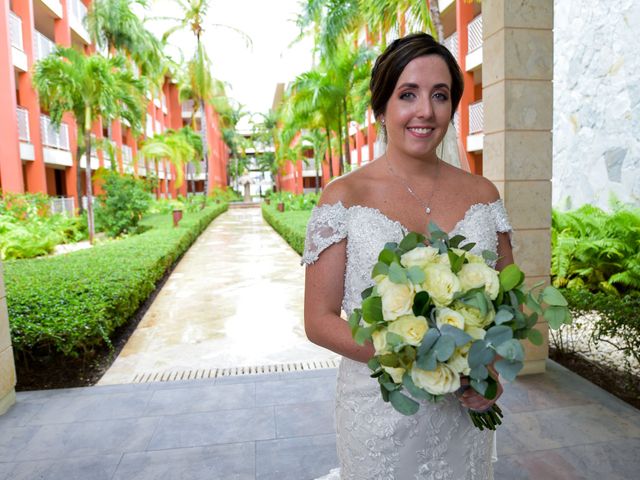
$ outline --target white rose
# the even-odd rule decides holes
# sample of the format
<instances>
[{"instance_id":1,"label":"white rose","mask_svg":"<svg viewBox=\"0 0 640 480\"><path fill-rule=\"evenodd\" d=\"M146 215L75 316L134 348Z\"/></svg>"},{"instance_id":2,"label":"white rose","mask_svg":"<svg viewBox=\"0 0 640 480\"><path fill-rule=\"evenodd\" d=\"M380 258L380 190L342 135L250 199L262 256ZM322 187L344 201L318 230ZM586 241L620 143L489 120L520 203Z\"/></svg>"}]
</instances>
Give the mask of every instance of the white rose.
<instances>
[{"instance_id":1,"label":"white rose","mask_svg":"<svg viewBox=\"0 0 640 480\"><path fill-rule=\"evenodd\" d=\"M387 329L383 329L381 330L377 330L372 333L373 346L377 355L381 355L383 354L390 353L390 349L388 347L386 339Z\"/></svg>"},{"instance_id":2,"label":"white rose","mask_svg":"<svg viewBox=\"0 0 640 480\"><path fill-rule=\"evenodd\" d=\"M497 272L483 263L468 263L463 265L461 269L458 273L458 277L460 281L460 286L463 291L465 291L476 288L484 287L487 294L493 300L496 298L499 292L499 278Z\"/></svg>"},{"instance_id":3,"label":"white rose","mask_svg":"<svg viewBox=\"0 0 640 480\"><path fill-rule=\"evenodd\" d=\"M486 331L482 328L477 327L469 325L465 325L465 332L471 336L474 340L484 339L486 335Z\"/></svg>"},{"instance_id":4,"label":"white rose","mask_svg":"<svg viewBox=\"0 0 640 480\"><path fill-rule=\"evenodd\" d=\"M465 256L467 260L471 263L480 263L486 265L486 263L483 257L473 254L469 252L466 252Z\"/></svg>"},{"instance_id":5,"label":"white rose","mask_svg":"<svg viewBox=\"0 0 640 480\"><path fill-rule=\"evenodd\" d=\"M403 368L396 368L384 366L382 366L382 369L390 375L393 381L394 382L398 384L402 384L402 381L405 371L407 371Z\"/></svg>"},{"instance_id":6,"label":"white rose","mask_svg":"<svg viewBox=\"0 0 640 480\"><path fill-rule=\"evenodd\" d=\"M491 324L495 318L495 312L492 305L490 303L488 314L484 317L481 316L481 312L476 308L467 306L460 302L456 302L452 309L454 310L462 315L465 321L465 329L470 326L473 327L484 328Z\"/></svg>"},{"instance_id":7,"label":"white rose","mask_svg":"<svg viewBox=\"0 0 640 480\"><path fill-rule=\"evenodd\" d=\"M450 325L459 329L464 330L465 323L464 318L461 314L449 308L440 308L436 310L436 323L439 329L446 324Z\"/></svg>"},{"instance_id":8,"label":"white rose","mask_svg":"<svg viewBox=\"0 0 640 480\"><path fill-rule=\"evenodd\" d=\"M396 334L402 337L405 342L411 345L418 346L422 340L428 329L428 324L426 318L422 316L405 315L392 322L388 326L388 331Z\"/></svg>"},{"instance_id":9,"label":"white rose","mask_svg":"<svg viewBox=\"0 0 640 480\"><path fill-rule=\"evenodd\" d=\"M417 247L401 256L401 263L405 268L409 268L413 266L417 266L421 268L425 267L429 263L433 263L436 259L438 255L438 250L429 246L424 247Z\"/></svg>"},{"instance_id":10,"label":"white rose","mask_svg":"<svg viewBox=\"0 0 640 480\"><path fill-rule=\"evenodd\" d=\"M412 307L414 295L414 288L410 283L404 284L397 284L385 277L377 286L377 291L382 300L382 310L384 319L388 321L393 320L403 315L412 314Z\"/></svg>"},{"instance_id":11,"label":"white rose","mask_svg":"<svg viewBox=\"0 0 640 480\"><path fill-rule=\"evenodd\" d=\"M447 362L447 363L453 370L459 374L465 375L469 375L470 369L468 362L468 355L471 345L471 341L465 345L459 348L457 348L452 356Z\"/></svg>"},{"instance_id":12,"label":"white rose","mask_svg":"<svg viewBox=\"0 0 640 480\"><path fill-rule=\"evenodd\" d=\"M446 264L428 264L424 270L426 279L422 286L429 294L436 306L441 307L447 306L452 302L454 294L460 290L460 283L457 277Z\"/></svg>"},{"instance_id":13,"label":"white rose","mask_svg":"<svg viewBox=\"0 0 640 480\"><path fill-rule=\"evenodd\" d=\"M427 371L420 369L414 365L411 371L411 377L415 385L434 395L442 395L454 392L460 388L460 379L459 374L454 371L451 367L443 363L438 363L434 371Z\"/></svg>"}]
</instances>

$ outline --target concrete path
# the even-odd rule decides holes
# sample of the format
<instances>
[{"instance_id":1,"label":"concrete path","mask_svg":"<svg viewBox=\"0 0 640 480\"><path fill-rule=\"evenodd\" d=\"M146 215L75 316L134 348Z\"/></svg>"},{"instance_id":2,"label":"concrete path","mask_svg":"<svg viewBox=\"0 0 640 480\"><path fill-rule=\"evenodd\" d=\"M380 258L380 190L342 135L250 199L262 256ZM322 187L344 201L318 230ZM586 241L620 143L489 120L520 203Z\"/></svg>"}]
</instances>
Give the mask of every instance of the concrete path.
<instances>
[{"instance_id":1,"label":"concrete path","mask_svg":"<svg viewBox=\"0 0 640 480\"><path fill-rule=\"evenodd\" d=\"M19 393L17 403L0 420L0 480L255 480L312 480L337 466L334 419L336 369L311 371L280 374L235 376L201 380L147 383ZM495 480L626 480L639 477L640 463L640 412L550 360L547 374L523 377L508 385L500 402L506 415L498 434L498 461L495 465Z\"/></svg>"},{"instance_id":2,"label":"concrete path","mask_svg":"<svg viewBox=\"0 0 640 480\"><path fill-rule=\"evenodd\" d=\"M176 267L115 362L98 384L130 383L150 379L214 377L221 369L278 365L280 369L295 369L304 364L334 366L338 356L309 342L304 335L303 316L304 269L299 264L300 258L263 219L259 208L232 209L218 217L199 238Z\"/></svg>"}]
</instances>

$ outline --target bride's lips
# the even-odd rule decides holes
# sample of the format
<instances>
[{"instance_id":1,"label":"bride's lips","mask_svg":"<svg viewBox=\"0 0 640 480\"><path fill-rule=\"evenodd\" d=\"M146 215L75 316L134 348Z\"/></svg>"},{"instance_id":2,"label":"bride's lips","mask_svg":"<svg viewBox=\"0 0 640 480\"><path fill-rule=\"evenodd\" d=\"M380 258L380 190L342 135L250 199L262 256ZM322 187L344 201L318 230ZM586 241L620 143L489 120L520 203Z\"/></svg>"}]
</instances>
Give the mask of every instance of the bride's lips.
<instances>
[{"instance_id":1,"label":"bride's lips","mask_svg":"<svg viewBox=\"0 0 640 480\"><path fill-rule=\"evenodd\" d=\"M407 127L407 130L414 136L418 138L426 138L430 137L433 133L434 132L434 128L430 127Z\"/></svg>"}]
</instances>

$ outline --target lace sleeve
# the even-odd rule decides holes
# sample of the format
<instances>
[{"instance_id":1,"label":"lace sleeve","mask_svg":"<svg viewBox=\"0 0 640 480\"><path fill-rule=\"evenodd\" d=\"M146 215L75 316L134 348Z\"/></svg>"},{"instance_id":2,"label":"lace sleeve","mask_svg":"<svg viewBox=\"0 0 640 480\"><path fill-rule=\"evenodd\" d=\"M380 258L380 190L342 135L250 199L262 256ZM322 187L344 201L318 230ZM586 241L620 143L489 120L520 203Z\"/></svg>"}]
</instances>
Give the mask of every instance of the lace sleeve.
<instances>
[{"instance_id":1,"label":"lace sleeve","mask_svg":"<svg viewBox=\"0 0 640 480\"><path fill-rule=\"evenodd\" d=\"M334 204L325 204L314 208L307 226L304 252L303 253L301 264L306 265L314 263L318 258L321 252L331 245L340 241L346 237L347 229L347 210L340 201Z\"/></svg>"},{"instance_id":2,"label":"lace sleeve","mask_svg":"<svg viewBox=\"0 0 640 480\"><path fill-rule=\"evenodd\" d=\"M495 224L496 232L503 233L508 233L509 239L513 247L512 232L512 227L509 220L508 215L506 210L502 199L499 199L494 202L490 204L491 211L491 215Z\"/></svg>"}]
</instances>

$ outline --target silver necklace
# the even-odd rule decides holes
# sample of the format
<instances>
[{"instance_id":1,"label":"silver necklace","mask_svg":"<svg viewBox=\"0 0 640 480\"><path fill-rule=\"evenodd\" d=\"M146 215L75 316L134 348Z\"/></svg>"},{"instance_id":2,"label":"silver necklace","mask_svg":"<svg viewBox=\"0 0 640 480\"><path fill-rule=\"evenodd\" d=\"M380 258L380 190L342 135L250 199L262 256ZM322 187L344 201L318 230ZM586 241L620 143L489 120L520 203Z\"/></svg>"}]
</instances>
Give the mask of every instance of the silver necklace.
<instances>
[{"instance_id":1,"label":"silver necklace","mask_svg":"<svg viewBox=\"0 0 640 480\"><path fill-rule=\"evenodd\" d=\"M423 207L426 214L430 214L431 210L430 205L436 190L437 181L439 177L440 171L440 159L438 159L436 176L435 176L431 193L427 202L423 201L421 197L416 194L411 187L405 180L395 172L391 166L389 159L387 155L385 155L386 164L388 169L391 174L395 177L404 185L407 190Z\"/></svg>"}]
</instances>

